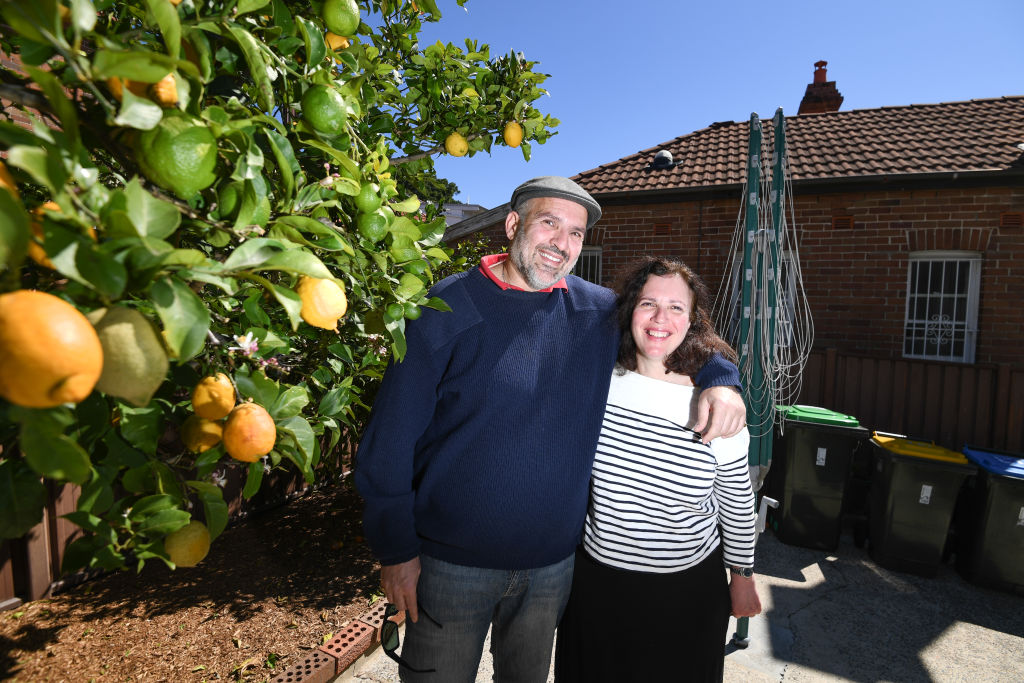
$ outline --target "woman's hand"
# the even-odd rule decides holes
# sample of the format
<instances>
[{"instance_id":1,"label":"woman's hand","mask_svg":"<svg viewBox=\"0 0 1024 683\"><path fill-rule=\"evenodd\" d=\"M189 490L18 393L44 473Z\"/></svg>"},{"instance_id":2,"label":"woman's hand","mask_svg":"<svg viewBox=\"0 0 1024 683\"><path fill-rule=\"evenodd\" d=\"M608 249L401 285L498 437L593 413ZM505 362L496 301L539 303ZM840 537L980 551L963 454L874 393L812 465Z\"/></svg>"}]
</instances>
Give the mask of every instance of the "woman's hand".
<instances>
[{"instance_id":1,"label":"woman's hand","mask_svg":"<svg viewBox=\"0 0 1024 683\"><path fill-rule=\"evenodd\" d=\"M730 581L729 586L731 602L731 614L736 618L757 616L762 610L755 582L753 577L746 578L730 572Z\"/></svg>"}]
</instances>

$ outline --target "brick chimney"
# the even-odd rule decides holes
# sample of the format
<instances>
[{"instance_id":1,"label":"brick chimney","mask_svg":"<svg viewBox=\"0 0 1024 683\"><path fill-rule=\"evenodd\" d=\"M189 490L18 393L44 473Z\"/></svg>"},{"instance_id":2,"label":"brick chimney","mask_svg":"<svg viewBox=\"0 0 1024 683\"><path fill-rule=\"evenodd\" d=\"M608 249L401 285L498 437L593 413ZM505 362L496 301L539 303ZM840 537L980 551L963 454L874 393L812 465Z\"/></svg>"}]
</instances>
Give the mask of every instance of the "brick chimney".
<instances>
[{"instance_id":1,"label":"brick chimney","mask_svg":"<svg viewBox=\"0 0 1024 683\"><path fill-rule=\"evenodd\" d=\"M835 81L827 81L826 69L827 61L816 61L812 83L807 86L804 96L799 106L798 115L817 113L822 113L838 111L844 99L836 87Z\"/></svg>"}]
</instances>

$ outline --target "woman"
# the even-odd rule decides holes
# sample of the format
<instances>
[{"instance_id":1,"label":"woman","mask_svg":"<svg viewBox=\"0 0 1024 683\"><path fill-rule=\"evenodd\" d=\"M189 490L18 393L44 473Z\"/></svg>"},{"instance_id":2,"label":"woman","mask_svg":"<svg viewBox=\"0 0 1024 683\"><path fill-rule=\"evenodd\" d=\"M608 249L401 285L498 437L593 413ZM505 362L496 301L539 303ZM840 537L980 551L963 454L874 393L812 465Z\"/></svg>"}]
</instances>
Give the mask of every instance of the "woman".
<instances>
[{"instance_id":1,"label":"woman","mask_svg":"<svg viewBox=\"0 0 1024 683\"><path fill-rule=\"evenodd\" d=\"M707 313L709 296L706 287L686 265L676 260L651 258L628 271L618 289L618 318L621 337L618 365L613 375L591 480L591 495L581 548L577 553L571 597L557 633L556 680L560 683L576 681L722 681L728 616L755 616L761 608L751 571L756 537L754 503L747 462L748 432L703 444L698 434L686 426L693 423L696 392L690 378L716 350L735 362L736 354L713 330ZM690 414L678 414L680 406L691 406Z\"/></svg>"}]
</instances>

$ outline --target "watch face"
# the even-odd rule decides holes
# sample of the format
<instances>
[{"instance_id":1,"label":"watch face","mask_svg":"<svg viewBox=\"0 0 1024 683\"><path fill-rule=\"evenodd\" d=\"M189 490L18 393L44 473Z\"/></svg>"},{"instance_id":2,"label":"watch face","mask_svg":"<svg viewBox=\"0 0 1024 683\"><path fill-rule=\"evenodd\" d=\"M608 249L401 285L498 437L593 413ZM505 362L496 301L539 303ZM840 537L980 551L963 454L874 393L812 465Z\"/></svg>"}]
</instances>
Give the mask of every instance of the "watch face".
<instances>
[{"instance_id":1,"label":"watch face","mask_svg":"<svg viewBox=\"0 0 1024 683\"><path fill-rule=\"evenodd\" d=\"M744 577L748 578L752 576L754 572L752 568L730 567L731 571Z\"/></svg>"}]
</instances>

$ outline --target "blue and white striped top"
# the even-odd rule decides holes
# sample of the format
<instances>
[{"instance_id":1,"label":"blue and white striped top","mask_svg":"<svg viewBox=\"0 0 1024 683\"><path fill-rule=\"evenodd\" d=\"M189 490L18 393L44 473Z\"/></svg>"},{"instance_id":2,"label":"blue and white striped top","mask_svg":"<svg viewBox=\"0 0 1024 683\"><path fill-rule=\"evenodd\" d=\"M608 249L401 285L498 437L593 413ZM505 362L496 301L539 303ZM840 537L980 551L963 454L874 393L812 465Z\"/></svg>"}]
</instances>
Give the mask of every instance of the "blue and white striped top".
<instances>
[{"instance_id":1,"label":"blue and white striped top","mask_svg":"<svg viewBox=\"0 0 1024 683\"><path fill-rule=\"evenodd\" d=\"M699 564L722 542L725 565L753 567L756 516L747 459L749 435L746 429L732 437L715 439L710 445L701 444L698 434L684 425L692 424L696 415L696 388L654 379L630 371L620 376L616 371L612 377L592 474L590 503L584 529L583 545L589 554L603 564L628 570L661 573L675 572Z\"/></svg>"}]
</instances>

